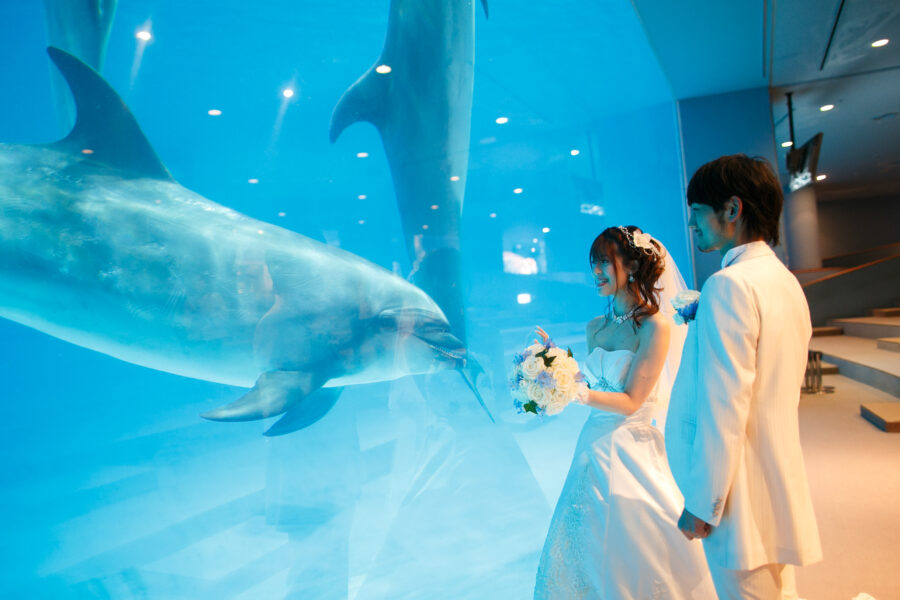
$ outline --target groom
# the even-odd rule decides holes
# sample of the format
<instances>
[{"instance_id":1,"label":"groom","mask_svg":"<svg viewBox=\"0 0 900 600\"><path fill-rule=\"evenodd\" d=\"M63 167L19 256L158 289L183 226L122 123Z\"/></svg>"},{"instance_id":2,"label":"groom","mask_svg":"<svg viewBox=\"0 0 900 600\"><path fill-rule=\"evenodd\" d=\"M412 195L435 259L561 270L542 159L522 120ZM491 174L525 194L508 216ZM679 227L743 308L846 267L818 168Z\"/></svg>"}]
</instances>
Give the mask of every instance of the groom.
<instances>
[{"instance_id":1,"label":"groom","mask_svg":"<svg viewBox=\"0 0 900 600\"><path fill-rule=\"evenodd\" d=\"M776 245L783 196L779 182L766 161L732 154L703 165L690 179L687 195L697 246L703 252L719 251L723 267L704 284L694 320L690 323L680 368L672 391L665 438L671 469L686 502L678 526L689 539L702 538L719 600L796 598L791 565L804 565L821 560L820 544L799 440L798 406L811 332L809 310L800 285L766 243Z\"/></svg>"}]
</instances>

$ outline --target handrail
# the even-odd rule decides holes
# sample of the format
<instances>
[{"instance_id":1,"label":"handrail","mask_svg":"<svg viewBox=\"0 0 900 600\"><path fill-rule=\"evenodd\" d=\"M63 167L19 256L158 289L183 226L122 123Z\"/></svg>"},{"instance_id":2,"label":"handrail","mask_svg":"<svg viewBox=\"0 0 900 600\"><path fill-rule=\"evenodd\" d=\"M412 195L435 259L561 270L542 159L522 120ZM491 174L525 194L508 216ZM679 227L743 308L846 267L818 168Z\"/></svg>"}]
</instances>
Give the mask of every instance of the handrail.
<instances>
[{"instance_id":1,"label":"handrail","mask_svg":"<svg viewBox=\"0 0 900 600\"><path fill-rule=\"evenodd\" d=\"M848 274L849 273L864 269L884 262L900 258L900 253L879 259L854 267L847 268L827 276L804 283L801 287L808 287L815 284Z\"/></svg>"},{"instance_id":2,"label":"handrail","mask_svg":"<svg viewBox=\"0 0 900 600\"><path fill-rule=\"evenodd\" d=\"M825 257L821 260L826 261L847 257L888 248L894 246L900 247L900 242L894 242L892 243L884 244L856 251Z\"/></svg>"}]
</instances>

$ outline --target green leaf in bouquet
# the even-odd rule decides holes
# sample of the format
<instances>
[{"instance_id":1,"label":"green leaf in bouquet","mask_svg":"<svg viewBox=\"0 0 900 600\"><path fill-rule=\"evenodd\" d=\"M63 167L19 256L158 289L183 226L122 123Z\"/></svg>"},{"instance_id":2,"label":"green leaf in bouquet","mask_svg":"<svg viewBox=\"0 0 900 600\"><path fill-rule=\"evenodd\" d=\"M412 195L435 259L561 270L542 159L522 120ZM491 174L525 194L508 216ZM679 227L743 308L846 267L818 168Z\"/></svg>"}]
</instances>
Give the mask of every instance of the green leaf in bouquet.
<instances>
[{"instance_id":1,"label":"green leaf in bouquet","mask_svg":"<svg viewBox=\"0 0 900 600\"><path fill-rule=\"evenodd\" d=\"M529 401L523 405L523 409L525 412L529 412L534 414L538 414L538 407L535 401Z\"/></svg>"},{"instance_id":2,"label":"green leaf in bouquet","mask_svg":"<svg viewBox=\"0 0 900 600\"><path fill-rule=\"evenodd\" d=\"M549 347L535 354L535 357L539 357L543 360L545 367L549 368L555 359L555 357L548 356Z\"/></svg>"},{"instance_id":3,"label":"green leaf in bouquet","mask_svg":"<svg viewBox=\"0 0 900 600\"><path fill-rule=\"evenodd\" d=\"M574 358L573 352L572 352L571 348L567 348L567 353L568 357L573 358Z\"/></svg>"}]
</instances>

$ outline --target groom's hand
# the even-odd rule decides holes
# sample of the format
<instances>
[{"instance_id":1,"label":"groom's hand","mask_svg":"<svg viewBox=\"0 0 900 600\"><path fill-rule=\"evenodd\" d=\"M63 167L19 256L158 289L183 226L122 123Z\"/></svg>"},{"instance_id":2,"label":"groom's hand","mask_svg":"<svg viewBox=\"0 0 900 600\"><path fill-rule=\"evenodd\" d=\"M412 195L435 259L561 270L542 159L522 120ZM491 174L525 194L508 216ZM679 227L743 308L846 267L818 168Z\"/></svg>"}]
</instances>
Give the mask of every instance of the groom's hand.
<instances>
[{"instance_id":1,"label":"groom's hand","mask_svg":"<svg viewBox=\"0 0 900 600\"><path fill-rule=\"evenodd\" d=\"M678 521L678 527L685 536L689 540L706 538L712 531L712 526L704 521L698 518L685 509L684 509Z\"/></svg>"}]
</instances>

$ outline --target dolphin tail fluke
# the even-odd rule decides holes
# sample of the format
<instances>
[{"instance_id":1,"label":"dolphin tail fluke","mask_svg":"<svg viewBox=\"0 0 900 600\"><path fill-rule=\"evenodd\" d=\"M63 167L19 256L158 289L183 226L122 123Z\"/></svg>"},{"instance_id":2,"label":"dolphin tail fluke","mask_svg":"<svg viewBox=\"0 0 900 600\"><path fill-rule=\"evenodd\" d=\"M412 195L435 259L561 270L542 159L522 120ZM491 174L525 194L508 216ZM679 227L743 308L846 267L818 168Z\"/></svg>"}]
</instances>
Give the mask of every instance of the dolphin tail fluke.
<instances>
[{"instance_id":1,"label":"dolphin tail fluke","mask_svg":"<svg viewBox=\"0 0 900 600\"><path fill-rule=\"evenodd\" d=\"M200 415L204 418L217 421L244 421L257 420L279 415L285 412L318 389L324 381L311 372L285 371L271 371L262 374L249 392L236 401Z\"/></svg>"},{"instance_id":2,"label":"dolphin tail fluke","mask_svg":"<svg viewBox=\"0 0 900 600\"><path fill-rule=\"evenodd\" d=\"M341 386L333 388L322 388L304 399L289 410L262 435L271 437L283 435L306 428L323 418L335 404L343 389Z\"/></svg>"},{"instance_id":3,"label":"dolphin tail fluke","mask_svg":"<svg viewBox=\"0 0 900 600\"><path fill-rule=\"evenodd\" d=\"M491 421L496 422L486 404L477 386L478 377L484 373L484 371L480 364L470 356L467 357L463 366L458 369L469 388L471 389L479 403Z\"/></svg>"},{"instance_id":4,"label":"dolphin tail fluke","mask_svg":"<svg viewBox=\"0 0 900 600\"><path fill-rule=\"evenodd\" d=\"M336 105L332 114L329 133L330 140L333 144L345 129L356 122L365 121L372 123L377 129L381 130L382 115L381 111L387 104L386 97L388 93L389 75L379 74L373 67L351 86L346 91Z\"/></svg>"}]
</instances>

